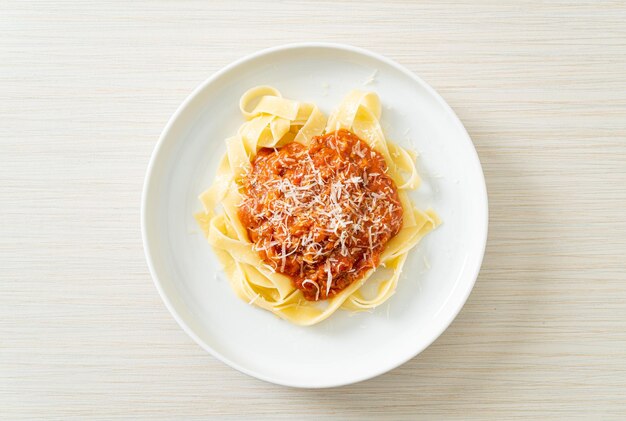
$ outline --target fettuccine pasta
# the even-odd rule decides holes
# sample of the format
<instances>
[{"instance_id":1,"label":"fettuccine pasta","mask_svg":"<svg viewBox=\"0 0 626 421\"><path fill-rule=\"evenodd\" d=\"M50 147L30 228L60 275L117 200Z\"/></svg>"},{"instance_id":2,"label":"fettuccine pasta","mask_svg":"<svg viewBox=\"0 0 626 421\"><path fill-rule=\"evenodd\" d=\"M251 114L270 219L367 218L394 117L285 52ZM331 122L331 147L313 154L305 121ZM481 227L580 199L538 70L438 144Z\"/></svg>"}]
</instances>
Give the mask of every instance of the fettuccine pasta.
<instances>
[{"instance_id":1,"label":"fettuccine pasta","mask_svg":"<svg viewBox=\"0 0 626 421\"><path fill-rule=\"evenodd\" d=\"M269 86L257 86L244 93L240 100L240 110L246 120L235 136L226 139L226 153L220 161L214 183L199 198L205 210L195 216L207 239L219 258L232 288L241 299L267 310L282 318L299 325L313 325L327 318L339 308L355 311L363 311L379 306L393 295L409 251L428 233L441 223L433 209L421 210L416 208L407 195L408 190L419 188L420 180L412 154L386 139L380 126L381 106L378 96L374 93L355 90L349 93L327 120L315 104L295 101L283 98L278 90ZM268 264L268 260L261 257L258 244L251 240L249 226L242 224L240 209L245 200L245 180L260 152L270 149L276 151L295 142L290 148L304 152L323 135L334 132L357 137L370 148L384 158L386 173L378 176L390 178L397 188L397 202L398 228L385 243L378 256L378 264L388 269L389 275L379 283L375 294L367 296L362 287L377 267L365 266L359 278L339 290L337 285L333 285L330 267L324 269L328 275L328 282L324 284L316 281L312 278L302 279L297 288L292 277L285 274L285 245L282 252L282 266ZM341 194L331 190L331 197L337 207L337 198ZM353 177L355 186L365 183L360 177ZM344 220L342 227L356 222ZM348 254L344 246L339 256ZM308 288L308 297L303 294L303 287ZM313 242L311 233L308 238L309 245ZM395 212L390 203L388 212ZM335 235L341 229L334 226ZM279 251L281 244L273 244ZM378 196L372 192L374 202ZM311 290L317 294L312 299ZM363 162L369 162L367 155Z\"/></svg>"}]
</instances>

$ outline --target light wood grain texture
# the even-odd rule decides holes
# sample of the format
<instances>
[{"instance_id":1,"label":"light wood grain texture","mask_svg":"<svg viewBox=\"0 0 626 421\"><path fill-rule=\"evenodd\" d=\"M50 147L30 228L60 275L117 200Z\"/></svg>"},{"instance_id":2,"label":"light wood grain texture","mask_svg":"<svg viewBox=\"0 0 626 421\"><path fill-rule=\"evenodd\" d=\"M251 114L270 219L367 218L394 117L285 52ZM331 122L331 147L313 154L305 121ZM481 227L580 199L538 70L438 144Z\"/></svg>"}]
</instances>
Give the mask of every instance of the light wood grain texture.
<instances>
[{"instance_id":1,"label":"light wood grain texture","mask_svg":"<svg viewBox=\"0 0 626 421\"><path fill-rule=\"evenodd\" d=\"M406 1L237 2L233 1L137 2L32 2L0 1L0 418L112 419L117 418L185 419L218 418L316 419L323 415L338 419L560 419L626 419L626 5L622 2L436 2L428 4ZM178 327L161 302L149 276L142 251L139 222L140 193L149 156L166 121L190 91L218 69L244 54L281 43L318 40L345 42L377 51L407 66L437 89L458 113L474 141L484 167L490 199L490 236L482 271L470 299L456 321L430 348L402 367L373 380L334 390L297 390L267 384L234 371L205 353Z\"/></svg>"}]
</instances>

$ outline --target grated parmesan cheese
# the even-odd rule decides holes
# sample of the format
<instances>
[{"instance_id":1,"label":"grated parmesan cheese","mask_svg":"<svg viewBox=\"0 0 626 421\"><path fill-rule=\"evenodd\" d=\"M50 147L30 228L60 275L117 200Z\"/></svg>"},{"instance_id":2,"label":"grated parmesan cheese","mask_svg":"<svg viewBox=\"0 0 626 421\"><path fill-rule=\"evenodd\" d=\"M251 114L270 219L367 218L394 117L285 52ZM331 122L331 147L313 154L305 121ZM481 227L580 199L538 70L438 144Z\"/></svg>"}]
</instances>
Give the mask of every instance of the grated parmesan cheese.
<instances>
[{"instance_id":1,"label":"grated parmesan cheese","mask_svg":"<svg viewBox=\"0 0 626 421\"><path fill-rule=\"evenodd\" d=\"M242 180L242 201L238 214L253 243L253 248L264 261L268 270L291 276L295 285L303 291L306 299L315 300L328 298L343 289L367 270L377 265L379 255L387 241L398 232L402 224L402 210L395 185L387 173L385 159L346 129L313 139L308 149L295 142L282 148L262 149L257 155Z\"/></svg>"}]
</instances>

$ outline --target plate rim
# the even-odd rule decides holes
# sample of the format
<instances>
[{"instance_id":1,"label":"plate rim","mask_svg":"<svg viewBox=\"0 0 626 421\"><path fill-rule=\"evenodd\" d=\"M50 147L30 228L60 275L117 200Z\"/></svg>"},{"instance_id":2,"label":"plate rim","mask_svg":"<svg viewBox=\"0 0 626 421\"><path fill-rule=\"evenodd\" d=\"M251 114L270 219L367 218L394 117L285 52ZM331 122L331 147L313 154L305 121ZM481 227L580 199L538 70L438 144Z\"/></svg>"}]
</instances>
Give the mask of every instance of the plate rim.
<instances>
[{"instance_id":1,"label":"plate rim","mask_svg":"<svg viewBox=\"0 0 626 421\"><path fill-rule=\"evenodd\" d=\"M278 45L273 47L262 49L246 55L230 63L213 74L193 90L177 108L164 127L152 152L145 175L142 191L140 217L141 233L144 253L151 277L156 288L167 309L178 324L197 344L216 359L246 375L278 385L300 388L308 388L312 389L338 387L356 383L370 379L391 371L414 358L435 342L450 326L465 305L474 287L482 267L488 236L489 215L488 194L482 164L470 135L454 111L438 92L417 75L399 63L382 55L363 48L343 43L325 42L299 42ZM275 378L241 366L215 350L199 337L195 333L180 316L162 287L153 262L152 253L146 226L148 193L155 168L155 162L174 123L196 97L201 92L218 78L239 66L263 56L277 52L309 48L326 48L360 54L384 63L401 72L423 88L444 108L471 147L472 155L477 164L479 179L479 188L484 210L483 231L480 239L481 244L476 265L471 272L471 281L464 292L458 308L451 312L448 318L424 345L415 349L407 358L402 358L363 375L352 378L310 384L287 381Z\"/></svg>"}]
</instances>

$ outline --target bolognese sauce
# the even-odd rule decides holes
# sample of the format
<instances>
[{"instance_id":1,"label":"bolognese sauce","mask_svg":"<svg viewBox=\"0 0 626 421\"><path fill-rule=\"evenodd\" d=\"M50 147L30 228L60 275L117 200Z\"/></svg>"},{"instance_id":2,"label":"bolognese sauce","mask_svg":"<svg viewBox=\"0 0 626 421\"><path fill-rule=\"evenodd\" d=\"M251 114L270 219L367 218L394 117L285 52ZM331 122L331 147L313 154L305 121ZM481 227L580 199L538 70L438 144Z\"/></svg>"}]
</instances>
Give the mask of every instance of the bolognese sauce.
<instances>
[{"instance_id":1,"label":"bolognese sauce","mask_svg":"<svg viewBox=\"0 0 626 421\"><path fill-rule=\"evenodd\" d=\"M333 296L363 276L368 270L376 267L387 242L398 233L402 225L403 211L395 184L387 174L387 165L383 157L350 131L342 129L337 131L313 138L308 148L298 143L293 142L279 149L263 148L255 157L248 172L241 180L243 199L238 211L239 217L262 260L274 271L289 276L307 300L322 300Z\"/></svg>"}]
</instances>

